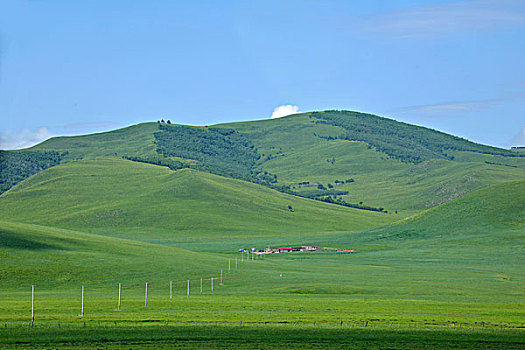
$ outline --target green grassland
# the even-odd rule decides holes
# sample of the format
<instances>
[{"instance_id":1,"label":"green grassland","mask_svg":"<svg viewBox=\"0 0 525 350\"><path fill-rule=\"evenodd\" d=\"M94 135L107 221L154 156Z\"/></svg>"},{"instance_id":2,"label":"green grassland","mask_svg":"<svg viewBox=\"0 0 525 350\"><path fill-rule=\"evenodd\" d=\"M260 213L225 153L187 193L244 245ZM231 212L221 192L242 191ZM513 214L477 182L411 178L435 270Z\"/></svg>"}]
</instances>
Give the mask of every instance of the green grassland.
<instances>
[{"instance_id":1,"label":"green grassland","mask_svg":"<svg viewBox=\"0 0 525 350\"><path fill-rule=\"evenodd\" d=\"M332 346L338 348L348 346L436 348L463 342L464 347L476 348L487 336L495 344L523 347L522 330L494 333L493 328L523 327L525 323L523 257L523 238L525 180L491 187L475 192L394 224L357 232L306 230L300 235L287 235L287 229L266 236L257 234L235 240L214 238L210 233L202 240L187 237L186 241L168 243L185 249L164 245L166 241L144 244L162 230L162 216L147 222L149 238L137 236L130 226L115 224L111 229L127 239L30 224L1 221L3 281L5 286L0 293L1 320L9 325L2 342L13 345L11 339L51 346L96 346L102 339L125 344L135 341L151 346L180 342L186 346L190 337L197 339L196 346L218 347L222 338L202 325L220 322L230 336L225 343L261 342L259 327L267 327L268 348L291 347L277 339L279 335L312 330L327 337L325 344L312 335L312 347ZM186 169L175 172L162 167L116 159L106 159L73 162L44 171L1 195L2 213L11 213L8 220L22 220L28 213L12 214L35 205L35 218L52 217L68 208L55 199L67 194L69 177L83 182L97 174L99 186L107 183L111 195L96 191L92 194L106 199L103 209L112 201L121 205L125 204L118 191L137 187L136 201L154 188L123 181L116 174L127 174L130 179L140 174L154 185L155 176L175 177L193 174L221 183L234 184L253 196L264 197L269 190L261 186ZM268 244L301 244L305 241L331 248L350 248L358 250L353 254L340 254L330 251L271 255L257 260L243 261L235 250L240 242L262 248ZM292 204L310 213L300 219L305 228L320 219L311 215L321 209L348 212L350 223L360 216L386 218L392 216L336 206L277 193L273 197L289 197L305 204ZM80 203L69 203L75 210L47 224L93 228L93 223L86 224L86 216L72 215L77 211L91 212L90 206L79 208ZM24 330L30 319L30 284L35 284L37 292L37 330ZM159 327L167 319L174 324L165 329L143 331L144 321L159 320ZM81 283L86 286L85 316L78 319ZM251 326L244 337L235 337L232 327L241 323ZM49 339L49 329L57 326L57 322L62 322L64 336ZM123 284L122 312L116 311L117 283ZM144 284L149 283L148 307L144 307ZM135 212L137 226L150 216ZM333 333L342 320L347 329L339 335ZM169 301L169 280L174 284L174 299ZM176 183L180 191L196 183ZM186 279L190 279L190 298L186 297ZM449 327L458 327L461 322L463 331L452 333ZM204 279L204 293L200 296L200 278ZM224 202L222 197L210 197L208 201ZM223 285L218 285L221 268L224 275ZM211 293L211 277L215 277L215 291ZM94 188L94 183L87 183L77 187ZM270 229L272 224L259 222L260 226ZM239 192L229 200L241 200ZM353 335L360 340L353 343L348 339ZM367 320L376 328L363 327ZM53 191L56 195L45 197L46 191ZM82 328L86 321L90 333ZM424 341L418 337L431 337Z\"/></svg>"},{"instance_id":2,"label":"green grassland","mask_svg":"<svg viewBox=\"0 0 525 350\"><path fill-rule=\"evenodd\" d=\"M0 347L87 348L224 348L233 347L246 348L524 348L525 300L525 158L513 152L480 145L431 130L348 112L305 113L275 120L225 124L206 128L146 123L108 133L52 139L27 151L0 153L10 170L7 177L3 166L0 181L11 180L0 198ZM251 261L237 249L286 246L320 245L323 251L268 255ZM385 208L388 213L356 209L297 196L338 191L331 199ZM31 328L31 284L36 289L36 317ZM80 286L85 285L85 316L80 318ZM122 284L122 311L116 311L118 283ZM301 186L305 182L322 185L325 189ZM336 253L336 249L354 249L356 253ZM144 304L145 282L148 286L148 306ZM219 154L227 147L236 154ZM169 298L170 280L173 286L173 299ZM186 295L190 279L190 297Z\"/></svg>"},{"instance_id":3,"label":"green grassland","mask_svg":"<svg viewBox=\"0 0 525 350\"><path fill-rule=\"evenodd\" d=\"M337 206L285 194L248 182L213 175L190 169L174 171L164 167L114 158L72 162L49 169L34 176L0 196L0 209L4 220L52 226L167 245L172 245L178 242L228 242L228 251L236 248L239 241L275 237L282 241L287 237L343 231L356 231L393 222L394 216Z\"/></svg>"}]
</instances>

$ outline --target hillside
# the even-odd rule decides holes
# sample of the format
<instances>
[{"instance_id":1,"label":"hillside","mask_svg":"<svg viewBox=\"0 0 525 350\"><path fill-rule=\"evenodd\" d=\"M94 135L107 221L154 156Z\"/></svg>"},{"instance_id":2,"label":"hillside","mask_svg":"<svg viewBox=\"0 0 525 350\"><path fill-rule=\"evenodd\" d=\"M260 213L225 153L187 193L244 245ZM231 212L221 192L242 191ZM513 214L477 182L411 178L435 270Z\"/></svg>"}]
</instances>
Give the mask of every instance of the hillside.
<instances>
[{"instance_id":1,"label":"hillside","mask_svg":"<svg viewBox=\"0 0 525 350\"><path fill-rule=\"evenodd\" d=\"M299 114L278 119L219 125L234 129L248 138L256 146L261 157L258 169L276 175L279 185L290 186L291 190L301 193L312 188L301 188L301 183L322 184L327 190L348 191L347 195L337 195L348 203L362 203L375 207L384 207L390 212L398 211L399 215L408 216L422 210L427 209L481 188L506 181L525 178L525 158L516 156L516 152L481 145L433 130L361 113L341 111L328 111ZM413 161L415 154L421 154L420 160ZM403 150L410 153L405 158ZM392 148L388 149L385 142Z\"/></svg>"},{"instance_id":2,"label":"hillside","mask_svg":"<svg viewBox=\"0 0 525 350\"><path fill-rule=\"evenodd\" d=\"M186 168L256 183L288 193L334 203L393 213L406 217L487 186L525 178L525 156L521 153L478 144L433 130L363 113L343 111L324 111L299 114L277 119L224 124L207 127L146 123L110 132L83 136L53 138L26 151L2 152L0 156L2 171L0 178L0 190L6 190L19 181L52 165L78 159L91 159L102 156L123 157L137 161L167 166L174 170Z\"/></svg>"},{"instance_id":3,"label":"hillside","mask_svg":"<svg viewBox=\"0 0 525 350\"><path fill-rule=\"evenodd\" d=\"M397 223L345 236L332 237L331 242L342 242L363 243L363 249L374 251L380 246L383 255L387 250L399 255L399 250L410 251L410 254L423 256L460 259L482 262L495 268L500 264L509 267L519 266L524 262L525 252L525 192L525 179L492 186L479 190L426 211ZM521 279L525 281L525 275L521 274Z\"/></svg>"},{"instance_id":4,"label":"hillside","mask_svg":"<svg viewBox=\"0 0 525 350\"><path fill-rule=\"evenodd\" d=\"M525 181L521 180L493 186L471 193L397 223L360 232L329 235L317 237L319 244L336 248L356 249L356 254L327 254L316 260L317 266L328 266L323 275L337 274L346 278L346 283L340 284L334 282L334 277L326 279L324 284L315 283L305 278L287 287L290 292L308 295L330 293L330 288L346 288L348 294L362 294L364 298L370 298L415 299L432 300L431 304L438 300L446 303L461 301L470 304L467 311L452 317L461 318L471 314L479 302L500 303L498 309L514 304L513 309L506 312L506 319L523 317L525 274L522 268L525 260ZM278 257L292 266L304 266L305 262L292 256ZM452 305L435 306L433 311L428 311L428 317L436 317Z\"/></svg>"},{"instance_id":5,"label":"hillside","mask_svg":"<svg viewBox=\"0 0 525 350\"><path fill-rule=\"evenodd\" d=\"M206 173L191 169L173 171L168 168L116 158L105 158L92 160L74 161L48 169L26 180L0 196L0 210L4 220L50 226L169 245L200 241L221 242L214 250L227 249L231 251L244 241L260 238L299 236L309 233L327 233L337 231L355 231L386 224L395 220L394 216L327 204L281 193L256 184Z\"/></svg>"},{"instance_id":6,"label":"hillside","mask_svg":"<svg viewBox=\"0 0 525 350\"><path fill-rule=\"evenodd\" d=\"M217 263L224 263L224 258L185 250L123 239L99 236L82 232L29 224L0 221L0 260L3 266L1 274L2 281L9 282L12 290L27 288L31 284L48 288L61 285L74 286L84 283L93 287L104 284L121 282L136 285L146 281L165 280L169 275L180 279L199 276L216 271ZM145 268L153 264L156 268L152 269Z\"/></svg>"}]
</instances>

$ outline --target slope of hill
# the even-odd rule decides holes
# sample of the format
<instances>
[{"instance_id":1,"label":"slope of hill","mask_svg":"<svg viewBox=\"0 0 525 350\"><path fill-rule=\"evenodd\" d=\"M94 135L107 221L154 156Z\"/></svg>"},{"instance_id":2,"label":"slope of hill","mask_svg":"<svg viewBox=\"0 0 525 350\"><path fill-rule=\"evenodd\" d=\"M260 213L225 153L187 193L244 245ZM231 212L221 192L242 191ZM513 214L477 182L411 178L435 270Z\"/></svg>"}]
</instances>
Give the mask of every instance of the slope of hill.
<instances>
[{"instance_id":1,"label":"slope of hill","mask_svg":"<svg viewBox=\"0 0 525 350\"><path fill-rule=\"evenodd\" d=\"M102 284L123 282L128 285L151 281L164 280L176 271L178 278L202 276L216 270L216 264L221 261L224 265L224 258L175 248L116 238L106 237L75 231L36 225L0 221L0 259L2 263L1 280L10 285L10 289L26 288L32 284L48 288L60 285L77 286L82 283L88 284L93 287ZM147 268L152 265L156 268Z\"/></svg>"},{"instance_id":2,"label":"slope of hill","mask_svg":"<svg viewBox=\"0 0 525 350\"><path fill-rule=\"evenodd\" d=\"M384 207L390 212L396 211L405 216L427 209L481 188L498 183L525 178L525 157L516 157L516 152L481 145L425 128L414 126L375 116L353 112L337 111L307 113L271 120L219 125L234 129L251 140L262 156L257 169L276 175L279 185L289 186L294 191L300 193L309 189L300 184L307 182L349 193L337 196L350 203L363 203L376 207ZM411 161L418 153L421 157L415 162ZM392 149L387 149L386 141ZM405 158L403 150L408 154Z\"/></svg>"},{"instance_id":3,"label":"slope of hill","mask_svg":"<svg viewBox=\"0 0 525 350\"><path fill-rule=\"evenodd\" d=\"M523 308L525 277L523 266L525 258L525 179L493 186L471 193L414 216L393 224L360 232L313 237L320 245L338 248L354 249L357 253L347 254L326 254L316 257L315 264L327 270L313 282L306 276L285 287L288 292L308 295L328 293L339 288L348 288L348 294L362 293L364 298L380 298L379 295L394 299L408 298L447 302L460 301L469 304L468 310L473 310L478 303L505 303L495 308L503 308L514 304L506 313L505 319L522 319L524 312ZM294 266L305 268L305 260L289 255L278 257L283 267ZM436 309L428 314L431 318L448 308L435 305ZM334 282L336 274L345 278L346 283L339 284ZM498 311L488 311L491 307L487 305L483 307L489 315ZM466 311L454 317L464 317L471 312ZM318 283L326 276L325 283Z\"/></svg>"},{"instance_id":4,"label":"slope of hill","mask_svg":"<svg viewBox=\"0 0 525 350\"><path fill-rule=\"evenodd\" d=\"M442 257L482 260L493 267L500 263L508 266L515 265L519 266L524 262L525 250L525 180L520 180L492 186L474 192L393 224L346 236L331 237L333 242L362 242L370 251L380 246L382 251L387 250L398 251L402 249L421 255L428 254L435 257Z\"/></svg>"},{"instance_id":5,"label":"slope of hill","mask_svg":"<svg viewBox=\"0 0 525 350\"><path fill-rule=\"evenodd\" d=\"M57 152L62 155L59 161L66 162L75 159L114 156L168 166L173 169L193 168L206 172L245 180L276 188L282 191L334 203L379 208L404 216L409 216L481 188L503 182L525 178L525 157L518 152L476 144L460 138L432 130L362 113L343 111L326 111L299 114L278 119L224 124L206 127L146 123L110 132L84 136L54 138L32 148L32 152ZM9 186L33 172L26 172L2 181Z\"/></svg>"},{"instance_id":6,"label":"slope of hill","mask_svg":"<svg viewBox=\"0 0 525 350\"><path fill-rule=\"evenodd\" d=\"M70 162L44 171L19 184L0 196L0 210L4 220L51 226L170 245L183 242L202 241L219 241L229 250L234 249L239 241L257 238L298 236L313 232L353 231L383 225L395 220L395 216L332 205L285 194L252 183L205 173L191 169L173 171L169 168L114 158Z\"/></svg>"},{"instance_id":7,"label":"slope of hill","mask_svg":"<svg viewBox=\"0 0 525 350\"><path fill-rule=\"evenodd\" d=\"M119 157L131 155L139 156L155 154L155 147L153 133L157 131L158 127L156 123L142 123L139 124L107 132L78 136L73 136L55 137L48 140L29 149L36 151L49 151L68 152L66 160L100 157L105 156L115 156Z\"/></svg>"}]
</instances>

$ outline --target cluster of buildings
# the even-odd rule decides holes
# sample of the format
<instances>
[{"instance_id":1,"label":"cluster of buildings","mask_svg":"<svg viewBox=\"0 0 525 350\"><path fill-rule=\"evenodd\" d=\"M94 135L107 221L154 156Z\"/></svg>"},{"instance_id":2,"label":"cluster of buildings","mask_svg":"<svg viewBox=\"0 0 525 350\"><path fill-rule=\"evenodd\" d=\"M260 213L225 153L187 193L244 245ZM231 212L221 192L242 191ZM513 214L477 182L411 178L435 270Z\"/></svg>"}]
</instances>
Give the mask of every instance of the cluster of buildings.
<instances>
[{"instance_id":1,"label":"cluster of buildings","mask_svg":"<svg viewBox=\"0 0 525 350\"><path fill-rule=\"evenodd\" d=\"M318 251L322 249L322 247L316 246L303 246L299 247L290 247L270 248L265 248L267 249L263 252L265 253L285 253L299 251Z\"/></svg>"},{"instance_id":2,"label":"cluster of buildings","mask_svg":"<svg viewBox=\"0 0 525 350\"><path fill-rule=\"evenodd\" d=\"M275 248L267 248L264 250L255 250L255 248L252 248L252 254L261 254L280 253L284 253L302 251L318 251L322 249L322 247L316 246L307 246L293 247L289 247L283 246L285 247ZM244 249L239 249L240 252L249 252L248 250Z\"/></svg>"},{"instance_id":3,"label":"cluster of buildings","mask_svg":"<svg viewBox=\"0 0 525 350\"><path fill-rule=\"evenodd\" d=\"M290 247L284 246L279 248L267 248L264 250L257 250L253 247L250 252L250 250L242 248L243 249L239 249L239 252L246 253L251 253L255 255L265 254L278 253L300 252L305 251L319 251L323 249L322 247L318 246L310 246ZM337 253L354 253L357 251L353 249L339 249L334 251Z\"/></svg>"}]
</instances>

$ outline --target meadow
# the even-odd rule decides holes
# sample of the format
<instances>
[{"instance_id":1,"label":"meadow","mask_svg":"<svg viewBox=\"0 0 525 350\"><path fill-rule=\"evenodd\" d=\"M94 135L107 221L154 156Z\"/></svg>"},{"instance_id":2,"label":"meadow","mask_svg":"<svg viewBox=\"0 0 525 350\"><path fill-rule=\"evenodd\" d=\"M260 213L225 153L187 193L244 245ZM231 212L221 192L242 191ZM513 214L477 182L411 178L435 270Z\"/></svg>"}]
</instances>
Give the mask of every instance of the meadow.
<instances>
[{"instance_id":1,"label":"meadow","mask_svg":"<svg viewBox=\"0 0 525 350\"><path fill-rule=\"evenodd\" d=\"M417 130L400 124L398 136L389 134L394 147L382 149L373 123L362 126L375 139L368 144L346 124L305 114L277 120L186 128L185 137L177 140L177 125L159 127L156 123L147 123L107 133L52 139L30 150L9 153L9 159L19 162L9 168L10 188L0 195L0 347L83 348L387 348L441 349L446 348L525 348L525 250L525 189L523 157L425 130L432 142L413 136L425 158L417 160L398 148ZM330 190L349 192L334 196L349 202L386 208L388 213L356 209L291 194ZM258 249L318 245L324 250L257 256L239 253L239 248ZM237 148L248 148L247 157L215 157L211 162L204 141L210 139L215 153L230 143ZM176 153L159 154L156 142L179 143ZM33 159L41 160L26 174L17 174L17 168ZM35 320L31 319L31 286L35 287ZM54 152L60 155L51 165L44 157ZM179 170L150 163L183 164ZM440 148L440 144L452 140L455 149ZM82 289L84 285L84 314L80 317ZM237 165L232 174L224 173L232 162ZM118 285L122 285L120 311L118 307ZM325 187L301 187L305 181ZM338 249L356 250L352 253L336 253ZM148 286L147 307L145 303L146 282Z\"/></svg>"},{"instance_id":2,"label":"meadow","mask_svg":"<svg viewBox=\"0 0 525 350\"><path fill-rule=\"evenodd\" d=\"M399 223L358 232L336 233L310 236L309 240L327 244L324 251L266 255L253 260L235 251L236 242L188 241L185 249L30 224L2 223L3 242L12 242L2 257L9 269L3 269L3 278L10 286L0 291L2 331L0 343L6 346L32 346L58 348L101 347L167 347L224 348L233 346L243 348L320 348L524 348L523 329L525 323L523 257L523 204L520 199L525 187L525 182L517 181L476 192ZM35 284L35 324L31 327L31 284ZM24 270L32 251L39 251L35 265ZM85 287L84 317L80 317L82 283ZM122 283L121 311L117 311L118 303L118 283ZM335 253L335 248L353 248L355 253ZM457 246L458 239L470 241L469 247ZM260 237L248 242L260 249ZM148 282L148 305L145 307L145 282ZM300 237L280 238L280 241L291 239L299 244ZM200 278L203 278L203 295L200 294ZM35 266L47 266L50 270L38 270ZM211 294L211 277L215 280ZM190 296L186 287L190 279ZM221 269L224 281L220 285Z\"/></svg>"},{"instance_id":3,"label":"meadow","mask_svg":"<svg viewBox=\"0 0 525 350\"><path fill-rule=\"evenodd\" d=\"M31 325L31 288L27 285L2 290L0 294L1 306L0 341L1 347L78 348L231 348L370 348L429 349L458 348L465 349L524 348L525 309L522 300L522 283L517 283L512 290L498 277L489 272L483 276L453 265L463 263L459 258L448 266L441 263L410 259L410 268L402 258L388 266L371 253L351 254L321 253L290 253L269 256L262 259L238 261L237 270L232 262L228 273L228 254L203 270L180 271L176 268L160 273L144 262L143 272L124 277L49 284L42 280L35 287L35 324ZM80 318L82 282L85 286L84 316ZM118 282L122 280L121 311L118 311ZM147 307L145 303L145 280L148 284ZM199 272L203 277L203 292L201 296ZM187 296L187 279L190 279L190 296ZM215 277L213 294L211 290L211 277ZM220 284L220 269L223 269L223 285ZM172 297L170 301L170 279L172 283ZM434 274L439 268L441 276Z\"/></svg>"}]
</instances>

